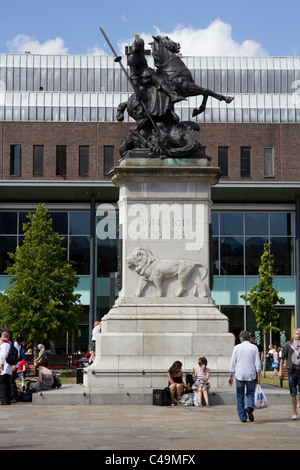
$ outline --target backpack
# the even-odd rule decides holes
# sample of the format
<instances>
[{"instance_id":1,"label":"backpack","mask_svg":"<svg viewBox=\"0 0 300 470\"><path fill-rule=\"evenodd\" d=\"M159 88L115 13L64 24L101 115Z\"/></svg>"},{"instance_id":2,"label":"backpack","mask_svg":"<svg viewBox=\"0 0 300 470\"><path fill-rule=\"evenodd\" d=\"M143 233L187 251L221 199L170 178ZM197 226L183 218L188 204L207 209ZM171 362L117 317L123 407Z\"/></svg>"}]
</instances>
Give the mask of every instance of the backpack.
<instances>
[{"instance_id":1,"label":"backpack","mask_svg":"<svg viewBox=\"0 0 300 470\"><path fill-rule=\"evenodd\" d=\"M22 402L32 402L32 391L30 390L25 391L27 392L19 391L19 401Z\"/></svg>"},{"instance_id":2,"label":"backpack","mask_svg":"<svg viewBox=\"0 0 300 470\"><path fill-rule=\"evenodd\" d=\"M291 347L294 351L294 353L292 355L292 363L299 367L300 361L300 350L296 350L294 346L291 343Z\"/></svg>"},{"instance_id":3,"label":"backpack","mask_svg":"<svg viewBox=\"0 0 300 470\"><path fill-rule=\"evenodd\" d=\"M53 381L52 388L59 388L63 385L62 384L58 376L53 372L52 374L53 376Z\"/></svg>"},{"instance_id":4,"label":"backpack","mask_svg":"<svg viewBox=\"0 0 300 470\"><path fill-rule=\"evenodd\" d=\"M11 344L10 342L10 347L8 355L6 359L7 364L11 365L12 366L16 365L19 361L19 353L12 342Z\"/></svg>"}]
</instances>

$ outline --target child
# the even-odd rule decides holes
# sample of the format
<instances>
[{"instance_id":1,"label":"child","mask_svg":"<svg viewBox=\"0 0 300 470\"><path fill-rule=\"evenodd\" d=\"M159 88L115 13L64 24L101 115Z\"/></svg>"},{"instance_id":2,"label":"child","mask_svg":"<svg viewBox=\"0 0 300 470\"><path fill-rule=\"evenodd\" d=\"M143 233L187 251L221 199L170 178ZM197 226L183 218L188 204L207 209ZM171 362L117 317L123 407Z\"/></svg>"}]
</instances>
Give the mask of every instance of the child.
<instances>
[{"instance_id":1,"label":"child","mask_svg":"<svg viewBox=\"0 0 300 470\"><path fill-rule=\"evenodd\" d=\"M26 362L23 358L18 364L17 372L18 374L21 385L21 390L24 391L25 389L25 378L26 366Z\"/></svg>"},{"instance_id":2,"label":"child","mask_svg":"<svg viewBox=\"0 0 300 470\"><path fill-rule=\"evenodd\" d=\"M201 357L198 361L199 366L196 371L194 368L193 371L194 379L198 385L198 406L202 408L202 395L203 395L206 403L206 407L209 407L208 391L209 387L209 382L208 382L210 375L210 371L207 367L207 360L205 357Z\"/></svg>"},{"instance_id":3,"label":"child","mask_svg":"<svg viewBox=\"0 0 300 470\"><path fill-rule=\"evenodd\" d=\"M278 376L279 364L279 355L278 351L277 346L274 345L273 354L273 361L272 365L274 372L273 371L273 376L276 377Z\"/></svg>"}]
</instances>

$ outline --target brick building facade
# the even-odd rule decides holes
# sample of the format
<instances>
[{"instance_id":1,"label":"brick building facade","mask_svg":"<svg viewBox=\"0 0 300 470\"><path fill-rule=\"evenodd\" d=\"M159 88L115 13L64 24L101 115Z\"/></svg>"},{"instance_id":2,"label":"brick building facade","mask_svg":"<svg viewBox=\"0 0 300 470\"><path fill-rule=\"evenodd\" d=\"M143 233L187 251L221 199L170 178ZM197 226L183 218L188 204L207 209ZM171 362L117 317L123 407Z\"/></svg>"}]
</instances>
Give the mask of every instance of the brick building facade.
<instances>
[{"instance_id":1,"label":"brick building facade","mask_svg":"<svg viewBox=\"0 0 300 470\"><path fill-rule=\"evenodd\" d=\"M105 164L104 149L108 146L114 146L114 164L118 164L118 147L129 131L131 124L127 123L108 123L34 122L0 122L0 175L2 180L20 179L20 181L34 179L34 167L33 150L34 146L44 146L44 152L43 173L38 175L41 180L50 180L59 179L56 173L56 146L66 146L66 161L67 165L65 179L70 180L84 179L89 180L110 180L105 173ZM300 159L296 158L300 144L300 124L271 123L201 123L198 139L206 148L206 153L212 157L212 165L219 166L218 153L220 147L228 148L228 174L223 179L235 181L244 181L248 179L254 181L281 181L300 181ZM20 175L11 174L10 159L6 157L10 154L12 145L21 145L21 162ZM79 166L79 146L89 146L89 170L87 174L81 176ZM250 151L250 170L248 175L241 176L241 147L248 147ZM272 149L273 157L271 174L266 175L264 171L264 148Z\"/></svg>"},{"instance_id":2,"label":"brick building facade","mask_svg":"<svg viewBox=\"0 0 300 470\"><path fill-rule=\"evenodd\" d=\"M74 263L80 278L79 290L85 309L78 330L69 341L69 350L87 349L90 322L106 313L113 301L114 277L117 267L117 242L96 240L95 247L90 229L91 218L98 220L97 207L106 201L117 207L118 191L111 183L107 172L119 159L118 148L133 124L127 116L122 124L115 121L118 103L127 100L131 92L130 86L112 57L84 56L0 55L0 291L8 287L8 280L5 271L8 261L7 251L13 251L22 240L22 224L28 211L34 210L39 202L44 202L52 215L55 227L64 237L69 259ZM214 287L212 295L220 309L229 317L229 329L236 334L243 328L253 331L257 329L253 315L240 296L255 283L260 256L264 241L271 241L276 259L276 284L286 303L280 310L280 329L289 336L293 327L300 324L298 303L300 254L299 250L300 140L300 103L296 85L300 77L300 58L211 58L189 57L184 58L197 83L221 93L234 95L235 99L229 106L209 99L206 112L195 118L201 127L198 139L212 158L211 164L221 168L223 175L218 185L212 189ZM175 105L175 111L182 120L191 119L192 109L200 104L201 96ZM269 340L279 343L279 337L273 335ZM95 257L95 268L91 268L91 257ZM146 59L153 66L151 55Z\"/></svg>"}]
</instances>

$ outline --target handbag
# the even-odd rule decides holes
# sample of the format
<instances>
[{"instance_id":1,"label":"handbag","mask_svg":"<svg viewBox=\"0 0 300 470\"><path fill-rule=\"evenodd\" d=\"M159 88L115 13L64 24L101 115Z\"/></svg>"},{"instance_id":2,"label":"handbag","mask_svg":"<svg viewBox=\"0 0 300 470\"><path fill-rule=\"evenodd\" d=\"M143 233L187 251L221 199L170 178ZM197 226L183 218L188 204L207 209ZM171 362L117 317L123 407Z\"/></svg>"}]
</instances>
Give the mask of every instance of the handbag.
<instances>
[{"instance_id":1,"label":"handbag","mask_svg":"<svg viewBox=\"0 0 300 470\"><path fill-rule=\"evenodd\" d=\"M192 393L185 393L180 399L179 403L184 406L193 406L194 398L194 394Z\"/></svg>"},{"instance_id":2,"label":"handbag","mask_svg":"<svg viewBox=\"0 0 300 470\"><path fill-rule=\"evenodd\" d=\"M255 397L254 404L256 408L268 407L268 402L267 398L260 385L258 384L256 384L255 393Z\"/></svg>"},{"instance_id":3,"label":"handbag","mask_svg":"<svg viewBox=\"0 0 300 470\"><path fill-rule=\"evenodd\" d=\"M169 387L165 387L164 389L154 389L153 392L153 405L160 406L167 406L171 405L171 400Z\"/></svg>"},{"instance_id":4,"label":"handbag","mask_svg":"<svg viewBox=\"0 0 300 470\"><path fill-rule=\"evenodd\" d=\"M199 387L204 387L208 390L210 388L210 384L209 382L201 383L200 383L197 382L192 385L192 390L194 391L198 391Z\"/></svg>"},{"instance_id":5,"label":"handbag","mask_svg":"<svg viewBox=\"0 0 300 470\"><path fill-rule=\"evenodd\" d=\"M63 385L62 384L60 380L57 375L54 372L52 373L53 377L53 381L52 388L59 388Z\"/></svg>"}]
</instances>

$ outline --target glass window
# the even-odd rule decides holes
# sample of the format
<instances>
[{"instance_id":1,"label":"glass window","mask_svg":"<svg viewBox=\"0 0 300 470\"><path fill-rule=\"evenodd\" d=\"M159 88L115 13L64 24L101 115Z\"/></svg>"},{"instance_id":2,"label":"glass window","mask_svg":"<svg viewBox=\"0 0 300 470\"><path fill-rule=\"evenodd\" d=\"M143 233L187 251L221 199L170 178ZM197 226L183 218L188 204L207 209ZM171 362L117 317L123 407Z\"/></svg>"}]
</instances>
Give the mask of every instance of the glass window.
<instances>
[{"instance_id":1,"label":"glass window","mask_svg":"<svg viewBox=\"0 0 300 470\"><path fill-rule=\"evenodd\" d=\"M273 235L293 235L294 233L294 219L292 214L290 213L271 213L270 216L270 234Z\"/></svg>"},{"instance_id":2,"label":"glass window","mask_svg":"<svg viewBox=\"0 0 300 470\"><path fill-rule=\"evenodd\" d=\"M20 176L21 174L21 145L11 145L10 148L10 175L16 175Z\"/></svg>"},{"instance_id":3,"label":"glass window","mask_svg":"<svg viewBox=\"0 0 300 470\"><path fill-rule=\"evenodd\" d=\"M274 275L283 275L287 276L294 275L294 243L292 238L284 237L271 237L270 240L272 244L271 247L271 252L274 256Z\"/></svg>"},{"instance_id":4,"label":"glass window","mask_svg":"<svg viewBox=\"0 0 300 470\"><path fill-rule=\"evenodd\" d=\"M68 213L66 212L50 212L48 213L52 219L52 226L53 230L61 235L67 235L68 233Z\"/></svg>"},{"instance_id":5,"label":"glass window","mask_svg":"<svg viewBox=\"0 0 300 470\"><path fill-rule=\"evenodd\" d=\"M251 175L251 147L241 147L241 177L250 177Z\"/></svg>"},{"instance_id":6,"label":"glass window","mask_svg":"<svg viewBox=\"0 0 300 470\"><path fill-rule=\"evenodd\" d=\"M218 147L218 165L220 168L223 177L228 177L228 147Z\"/></svg>"},{"instance_id":7,"label":"glass window","mask_svg":"<svg viewBox=\"0 0 300 470\"><path fill-rule=\"evenodd\" d=\"M220 275L243 275L243 238L235 237L222 237L220 240Z\"/></svg>"},{"instance_id":8,"label":"glass window","mask_svg":"<svg viewBox=\"0 0 300 470\"><path fill-rule=\"evenodd\" d=\"M220 234L223 235L242 235L243 233L243 214L241 213L221 213L220 216Z\"/></svg>"},{"instance_id":9,"label":"glass window","mask_svg":"<svg viewBox=\"0 0 300 470\"><path fill-rule=\"evenodd\" d=\"M104 176L107 176L110 170L113 169L114 165L114 147L112 146L104 146Z\"/></svg>"},{"instance_id":10,"label":"glass window","mask_svg":"<svg viewBox=\"0 0 300 470\"><path fill-rule=\"evenodd\" d=\"M17 232L17 212L0 212L0 234L16 234Z\"/></svg>"},{"instance_id":11,"label":"glass window","mask_svg":"<svg viewBox=\"0 0 300 470\"><path fill-rule=\"evenodd\" d=\"M212 211L211 216L212 231L214 235L218 235L219 233L219 214L217 213L213 213Z\"/></svg>"},{"instance_id":12,"label":"glass window","mask_svg":"<svg viewBox=\"0 0 300 470\"><path fill-rule=\"evenodd\" d=\"M245 245L245 253L246 271L246 275L258 275L258 269L261 263L261 257L263 253L264 249L264 244L268 242L267 238L261 237L250 237L246 238Z\"/></svg>"},{"instance_id":13,"label":"glass window","mask_svg":"<svg viewBox=\"0 0 300 470\"><path fill-rule=\"evenodd\" d=\"M110 309L110 297L106 296L97 296L97 318L101 319L104 315L108 313Z\"/></svg>"},{"instance_id":14,"label":"glass window","mask_svg":"<svg viewBox=\"0 0 300 470\"><path fill-rule=\"evenodd\" d=\"M101 240L97 237L97 277L106 277L110 275L110 272L118 272L118 239L109 239Z\"/></svg>"},{"instance_id":15,"label":"glass window","mask_svg":"<svg viewBox=\"0 0 300 470\"><path fill-rule=\"evenodd\" d=\"M56 175L59 175L65 177L66 175L66 155L67 147L64 145L57 145L56 148Z\"/></svg>"},{"instance_id":16,"label":"glass window","mask_svg":"<svg viewBox=\"0 0 300 470\"><path fill-rule=\"evenodd\" d=\"M250 307L247 304L246 311L246 322L245 329L250 332L260 331L261 337L261 345L263 348L263 334L262 330L257 327L256 318L255 320L255 315Z\"/></svg>"},{"instance_id":17,"label":"glass window","mask_svg":"<svg viewBox=\"0 0 300 470\"><path fill-rule=\"evenodd\" d=\"M33 146L33 175L36 176L41 176L43 175L43 171L44 151L44 146L42 145L37 145Z\"/></svg>"},{"instance_id":18,"label":"glass window","mask_svg":"<svg viewBox=\"0 0 300 470\"><path fill-rule=\"evenodd\" d=\"M245 216L245 234L248 235L268 235L268 214L266 213L246 213Z\"/></svg>"},{"instance_id":19,"label":"glass window","mask_svg":"<svg viewBox=\"0 0 300 470\"><path fill-rule=\"evenodd\" d=\"M228 317L229 323L229 332L233 334L235 338L235 344L239 343L239 332L245 329L244 320L244 311L243 307L223 306L222 305L220 309L222 313L223 313Z\"/></svg>"},{"instance_id":20,"label":"glass window","mask_svg":"<svg viewBox=\"0 0 300 470\"><path fill-rule=\"evenodd\" d=\"M73 266L78 276L79 275L90 275L90 238L86 236L69 236L69 259Z\"/></svg>"},{"instance_id":21,"label":"glass window","mask_svg":"<svg viewBox=\"0 0 300 470\"><path fill-rule=\"evenodd\" d=\"M16 249L17 245L17 237L15 236L0 236L0 273L1 275L5 274L7 268L11 266L12 266L12 261L9 257L8 253L14 253Z\"/></svg>"},{"instance_id":22,"label":"glass window","mask_svg":"<svg viewBox=\"0 0 300 470\"><path fill-rule=\"evenodd\" d=\"M70 234L73 235L90 235L90 213L88 212L70 212Z\"/></svg>"},{"instance_id":23,"label":"glass window","mask_svg":"<svg viewBox=\"0 0 300 470\"><path fill-rule=\"evenodd\" d=\"M219 239L215 237L213 237L212 240L212 252L211 257L212 255L213 273L215 275L219 275L220 262L219 261Z\"/></svg>"},{"instance_id":24,"label":"glass window","mask_svg":"<svg viewBox=\"0 0 300 470\"><path fill-rule=\"evenodd\" d=\"M89 174L89 146L79 146L79 175L82 176L88 176Z\"/></svg>"},{"instance_id":25,"label":"glass window","mask_svg":"<svg viewBox=\"0 0 300 470\"><path fill-rule=\"evenodd\" d=\"M19 215L19 233L22 234L24 233L23 228L23 224L26 223L26 225L29 221L29 218L28 220L27 215L30 213L28 212L20 212Z\"/></svg>"},{"instance_id":26,"label":"glass window","mask_svg":"<svg viewBox=\"0 0 300 470\"><path fill-rule=\"evenodd\" d=\"M273 148L264 148L264 177L273 177L274 175L274 165L273 152Z\"/></svg>"}]
</instances>

